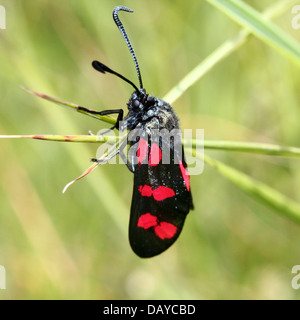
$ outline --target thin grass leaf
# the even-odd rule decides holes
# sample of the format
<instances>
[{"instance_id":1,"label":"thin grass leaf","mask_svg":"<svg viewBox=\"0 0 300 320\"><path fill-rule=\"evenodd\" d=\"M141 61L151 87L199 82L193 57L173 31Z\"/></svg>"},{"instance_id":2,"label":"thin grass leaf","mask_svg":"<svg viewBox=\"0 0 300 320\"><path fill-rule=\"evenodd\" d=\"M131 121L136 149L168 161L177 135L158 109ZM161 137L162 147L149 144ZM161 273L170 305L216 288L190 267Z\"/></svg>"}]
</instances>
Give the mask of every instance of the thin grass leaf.
<instances>
[{"instance_id":1,"label":"thin grass leaf","mask_svg":"<svg viewBox=\"0 0 300 320\"><path fill-rule=\"evenodd\" d=\"M226 41L200 63L190 72L173 88L165 95L163 99L167 101L171 104L175 101L189 88L193 85L200 79L218 63L225 59L228 56L242 46L248 39L250 34L250 30L242 29L237 35L230 39ZM284 12L290 8L291 3L293 3L296 1L290 1L284 0L273 4L264 11L263 16L267 19L273 19L280 15Z\"/></svg>"},{"instance_id":2,"label":"thin grass leaf","mask_svg":"<svg viewBox=\"0 0 300 320\"><path fill-rule=\"evenodd\" d=\"M263 183L254 179L247 175L219 161L213 159L205 155L204 157L204 161L211 166L245 192L250 196L262 202L271 208L276 210L280 214L285 217L290 219L300 224L300 204L289 198L277 191Z\"/></svg>"},{"instance_id":3,"label":"thin grass leaf","mask_svg":"<svg viewBox=\"0 0 300 320\"><path fill-rule=\"evenodd\" d=\"M300 148L288 146L283 146L272 144L245 142L226 141L216 140L205 140L204 145L205 149L218 150L230 151L235 152L240 152L256 154L264 155L279 156L289 157L300 158ZM186 148L192 148L193 150L197 147L202 147L204 143L195 139L188 139L183 141Z\"/></svg>"},{"instance_id":4,"label":"thin grass leaf","mask_svg":"<svg viewBox=\"0 0 300 320\"><path fill-rule=\"evenodd\" d=\"M68 188L77 181L83 178L90 173L96 169L99 165L99 163L93 163L92 165L79 176L67 184L64 188L62 192L63 193L65 193Z\"/></svg>"},{"instance_id":5,"label":"thin grass leaf","mask_svg":"<svg viewBox=\"0 0 300 320\"><path fill-rule=\"evenodd\" d=\"M218 140L205 140L204 142L193 139L186 139L182 141L186 149L190 149L194 150L199 147L204 147L211 150L221 150L235 152L239 152L266 155L287 157L300 158L300 148L288 146L283 146L272 144L245 142L226 141ZM123 142L126 136L126 135L119 136L85 135L0 135L0 139L33 139L49 141L64 142L100 143L114 143L119 140Z\"/></svg>"},{"instance_id":6,"label":"thin grass leaf","mask_svg":"<svg viewBox=\"0 0 300 320\"><path fill-rule=\"evenodd\" d=\"M33 139L49 141L62 142L73 142L92 143L101 143L110 142L112 139L112 137L99 135L45 135L39 134L41 135L0 135L0 139ZM112 140L115 141L116 139Z\"/></svg>"},{"instance_id":7,"label":"thin grass leaf","mask_svg":"<svg viewBox=\"0 0 300 320\"><path fill-rule=\"evenodd\" d=\"M76 111L94 118L98 120L100 120L113 125L116 123L116 120L108 116L104 116L100 115L97 111L86 108L73 103L62 100L49 96L45 94L36 92L32 90L22 87L21 87L23 90L29 93L41 98L55 103L59 105Z\"/></svg>"},{"instance_id":8,"label":"thin grass leaf","mask_svg":"<svg viewBox=\"0 0 300 320\"><path fill-rule=\"evenodd\" d=\"M206 0L219 9L258 38L285 56L291 61L292 61L300 66L300 44L294 39L275 24L269 20L261 13L241 0Z\"/></svg>"},{"instance_id":9,"label":"thin grass leaf","mask_svg":"<svg viewBox=\"0 0 300 320\"><path fill-rule=\"evenodd\" d=\"M173 88L162 98L166 101L171 104L172 104L189 88L193 85L209 71L219 62L226 58L227 56L241 46L246 40L249 32L242 30L237 36L225 42L218 48L208 56L199 64L191 71Z\"/></svg>"}]
</instances>

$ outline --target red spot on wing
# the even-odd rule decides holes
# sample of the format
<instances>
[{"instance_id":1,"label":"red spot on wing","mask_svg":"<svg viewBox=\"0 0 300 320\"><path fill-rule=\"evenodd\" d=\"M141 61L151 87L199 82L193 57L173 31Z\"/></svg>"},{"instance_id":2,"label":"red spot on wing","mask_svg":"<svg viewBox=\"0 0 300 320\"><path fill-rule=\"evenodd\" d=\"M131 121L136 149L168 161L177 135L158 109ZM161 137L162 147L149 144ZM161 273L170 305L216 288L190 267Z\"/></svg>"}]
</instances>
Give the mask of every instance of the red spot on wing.
<instances>
[{"instance_id":1,"label":"red spot on wing","mask_svg":"<svg viewBox=\"0 0 300 320\"><path fill-rule=\"evenodd\" d=\"M146 213L139 218L137 226L142 228L147 229L151 227L153 227L157 225L157 217L150 214L151 213Z\"/></svg>"},{"instance_id":2,"label":"red spot on wing","mask_svg":"<svg viewBox=\"0 0 300 320\"><path fill-rule=\"evenodd\" d=\"M170 239L175 235L177 231L177 227L174 225L170 223L166 222L159 222L157 217L150 214L151 213L146 213L139 217L139 219L137 225L138 227L142 227L144 229L148 229L152 227L154 228L154 232L159 238L163 240L166 239Z\"/></svg>"},{"instance_id":3,"label":"red spot on wing","mask_svg":"<svg viewBox=\"0 0 300 320\"><path fill-rule=\"evenodd\" d=\"M153 193L151 186L145 185L144 186L140 186L139 189L140 192L142 196L144 196L151 197Z\"/></svg>"},{"instance_id":4,"label":"red spot on wing","mask_svg":"<svg viewBox=\"0 0 300 320\"><path fill-rule=\"evenodd\" d=\"M154 231L157 236L163 240L166 239L170 239L175 235L177 231L177 227L170 223L166 222L162 222L154 228Z\"/></svg>"},{"instance_id":5,"label":"red spot on wing","mask_svg":"<svg viewBox=\"0 0 300 320\"><path fill-rule=\"evenodd\" d=\"M167 187L161 186L157 188L154 191L151 187L151 186L146 185L142 186L143 185L139 186L138 190L141 194L141 196L151 197L153 194L154 199L157 201L161 201L171 197L175 197L175 193L173 189Z\"/></svg>"},{"instance_id":6,"label":"red spot on wing","mask_svg":"<svg viewBox=\"0 0 300 320\"><path fill-rule=\"evenodd\" d=\"M190 188L190 184L189 175L187 169L184 167L182 162L180 161L179 160L179 165L181 172L183 178L187 189L189 192Z\"/></svg>"},{"instance_id":7,"label":"red spot on wing","mask_svg":"<svg viewBox=\"0 0 300 320\"><path fill-rule=\"evenodd\" d=\"M161 186L159 187L153 191L153 196L156 201L161 201L166 199L167 198L174 197L175 195L175 193L173 189L167 187Z\"/></svg>"},{"instance_id":8,"label":"red spot on wing","mask_svg":"<svg viewBox=\"0 0 300 320\"><path fill-rule=\"evenodd\" d=\"M144 161L147 156L148 148L148 142L145 140L141 138L139 141L138 149L137 152L138 164L140 164Z\"/></svg>"},{"instance_id":9,"label":"red spot on wing","mask_svg":"<svg viewBox=\"0 0 300 320\"><path fill-rule=\"evenodd\" d=\"M149 165L152 166L157 166L161 160L162 156L162 152L158 145L156 143L152 143L150 151L149 160Z\"/></svg>"}]
</instances>

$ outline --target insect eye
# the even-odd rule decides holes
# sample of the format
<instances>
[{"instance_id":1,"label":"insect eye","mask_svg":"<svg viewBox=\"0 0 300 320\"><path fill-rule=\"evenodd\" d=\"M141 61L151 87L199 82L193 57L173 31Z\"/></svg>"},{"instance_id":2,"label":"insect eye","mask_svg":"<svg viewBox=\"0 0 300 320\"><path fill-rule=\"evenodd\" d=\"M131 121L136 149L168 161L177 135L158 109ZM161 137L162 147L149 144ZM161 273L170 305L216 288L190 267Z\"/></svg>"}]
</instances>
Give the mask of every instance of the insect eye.
<instances>
[{"instance_id":1,"label":"insect eye","mask_svg":"<svg viewBox=\"0 0 300 320\"><path fill-rule=\"evenodd\" d=\"M133 107L138 108L140 104L140 101L136 99L134 100L133 101Z\"/></svg>"}]
</instances>

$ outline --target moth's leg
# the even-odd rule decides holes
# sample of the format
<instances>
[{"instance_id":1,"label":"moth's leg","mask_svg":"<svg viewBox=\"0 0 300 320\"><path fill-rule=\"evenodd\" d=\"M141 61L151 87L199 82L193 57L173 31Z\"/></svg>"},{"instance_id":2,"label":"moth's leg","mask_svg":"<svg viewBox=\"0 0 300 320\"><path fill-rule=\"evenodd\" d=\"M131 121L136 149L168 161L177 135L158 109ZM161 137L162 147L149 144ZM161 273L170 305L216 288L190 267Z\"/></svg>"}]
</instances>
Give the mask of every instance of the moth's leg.
<instances>
[{"instance_id":1,"label":"moth's leg","mask_svg":"<svg viewBox=\"0 0 300 320\"><path fill-rule=\"evenodd\" d=\"M105 158L103 159L91 158L91 160L89 161L94 162L101 163L101 164L105 163L111 159L115 156L121 151L119 149L115 151L110 154Z\"/></svg>"},{"instance_id":2,"label":"moth's leg","mask_svg":"<svg viewBox=\"0 0 300 320\"><path fill-rule=\"evenodd\" d=\"M123 119L124 112L123 109L115 109L111 110L104 110L99 112L98 114L103 116L105 115L118 114L116 121L116 124L111 128L109 129L111 130L115 129L119 130L119 124Z\"/></svg>"},{"instance_id":3,"label":"moth's leg","mask_svg":"<svg viewBox=\"0 0 300 320\"><path fill-rule=\"evenodd\" d=\"M132 161L128 161L128 159L125 154L124 151L125 147L126 147L128 142L126 141L125 141L126 143L122 149L120 147L120 152L119 154L122 159L126 165L130 172L131 171L133 174L135 170L134 169L134 163Z\"/></svg>"},{"instance_id":4,"label":"moth's leg","mask_svg":"<svg viewBox=\"0 0 300 320\"><path fill-rule=\"evenodd\" d=\"M127 139L124 141L123 141L119 148L112 153L108 155L105 159L100 159L92 158L91 161L94 162L101 163L105 163L111 159L118 154L120 154L121 157L124 162L128 168L131 172L134 172L134 167L131 166L126 157L123 150L127 145L128 142Z\"/></svg>"},{"instance_id":5,"label":"moth's leg","mask_svg":"<svg viewBox=\"0 0 300 320\"><path fill-rule=\"evenodd\" d=\"M111 128L108 131L115 129L119 130L119 122L123 120L123 117L124 113L123 109L114 109L99 111L92 110L84 107L79 106L78 109L78 111L83 111L90 114L96 114L101 116L114 114L118 114L118 116L116 120L116 124Z\"/></svg>"}]
</instances>

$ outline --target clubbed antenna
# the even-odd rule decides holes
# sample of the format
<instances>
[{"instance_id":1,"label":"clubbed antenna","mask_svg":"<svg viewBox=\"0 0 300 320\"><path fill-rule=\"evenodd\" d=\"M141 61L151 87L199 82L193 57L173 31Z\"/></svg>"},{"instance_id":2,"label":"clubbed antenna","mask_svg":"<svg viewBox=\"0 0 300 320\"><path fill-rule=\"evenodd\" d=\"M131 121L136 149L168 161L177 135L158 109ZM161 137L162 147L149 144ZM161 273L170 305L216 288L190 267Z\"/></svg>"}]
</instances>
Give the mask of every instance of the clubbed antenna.
<instances>
[{"instance_id":1,"label":"clubbed antenna","mask_svg":"<svg viewBox=\"0 0 300 320\"><path fill-rule=\"evenodd\" d=\"M136 69L138 76L140 87L141 90L143 87L142 80L139 67L134 50L129 39L124 27L120 20L118 16L118 12L120 11L133 12L133 10L123 6L117 6L113 11L113 18L121 33L129 49L135 64Z\"/></svg>"},{"instance_id":2,"label":"clubbed antenna","mask_svg":"<svg viewBox=\"0 0 300 320\"><path fill-rule=\"evenodd\" d=\"M139 93L139 90L134 83L120 74L114 71L100 62L95 60L95 61L92 62L92 66L98 71L102 73L106 73L107 72L115 75L133 86L137 93Z\"/></svg>"}]
</instances>

